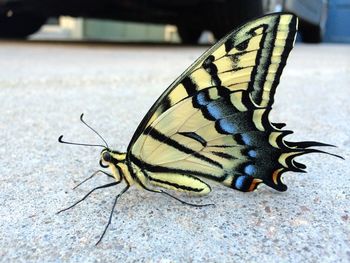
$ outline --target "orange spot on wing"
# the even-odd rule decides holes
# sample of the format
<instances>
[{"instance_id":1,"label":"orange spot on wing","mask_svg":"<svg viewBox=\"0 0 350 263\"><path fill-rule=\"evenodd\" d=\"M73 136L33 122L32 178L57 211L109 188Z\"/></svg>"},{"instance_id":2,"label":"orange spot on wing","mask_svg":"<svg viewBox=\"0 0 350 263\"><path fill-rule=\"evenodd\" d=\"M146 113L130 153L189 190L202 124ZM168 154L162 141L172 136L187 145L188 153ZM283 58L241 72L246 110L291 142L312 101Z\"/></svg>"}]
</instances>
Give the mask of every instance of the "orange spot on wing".
<instances>
[{"instance_id":1,"label":"orange spot on wing","mask_svg":"<svg viewBox=\"0 0 350 263\"><path fill-rule=\"evenodd\" d=\"M278 180L277 182L279 175L280 175L283 168L276 170L273 172L272 177L274 184L278 185Z\"/></svg>"},{"instance_id":2,"label":"orange spot on wing","mask_svg":"<svg viewBox=\"0 0 350 263\"><path fill-rule=\"evenodd\" d=\"M248 192L250 192L256 189L257 186L262 182L264 182L260 179L253 179L253 180L248 190Z\"/></svg>"}]
</instances>

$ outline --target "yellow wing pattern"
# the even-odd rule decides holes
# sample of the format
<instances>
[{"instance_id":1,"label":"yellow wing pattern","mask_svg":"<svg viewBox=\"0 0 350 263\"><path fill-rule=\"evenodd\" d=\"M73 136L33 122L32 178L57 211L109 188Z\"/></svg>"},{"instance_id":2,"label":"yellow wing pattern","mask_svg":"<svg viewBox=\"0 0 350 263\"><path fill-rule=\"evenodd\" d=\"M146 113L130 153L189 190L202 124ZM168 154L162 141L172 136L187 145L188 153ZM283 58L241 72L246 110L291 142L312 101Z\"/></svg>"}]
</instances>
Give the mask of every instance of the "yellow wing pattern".
<instances>
[{"instance_id":1,"label":"yellow wing pattern","mask_svg":"<svg viewBox=\"0 0 350 263\"><path fill-rule=\"evenodd\" d=\"M291 14L271 14L248 23L229 34L207 51L168 88L155 103L138 128L129 146L127 158L129 169L135 180L143 186L160 186L165 188L193 193L206 194L211 191L210 186L198 177L219 181L225 185L241 191L252 191L262 182L280 191L287 190L281 180L281 174L286 171L302 171L305 166L294 161L293 157L318 150L304 148L323 144L311 142L291 143L284 141L283 137L292 132L279 130L283 125L270 123L268 117L273 101L273 97L289 53L293 46L297 28L297 18Z\"/></svg>"}]
</instances>

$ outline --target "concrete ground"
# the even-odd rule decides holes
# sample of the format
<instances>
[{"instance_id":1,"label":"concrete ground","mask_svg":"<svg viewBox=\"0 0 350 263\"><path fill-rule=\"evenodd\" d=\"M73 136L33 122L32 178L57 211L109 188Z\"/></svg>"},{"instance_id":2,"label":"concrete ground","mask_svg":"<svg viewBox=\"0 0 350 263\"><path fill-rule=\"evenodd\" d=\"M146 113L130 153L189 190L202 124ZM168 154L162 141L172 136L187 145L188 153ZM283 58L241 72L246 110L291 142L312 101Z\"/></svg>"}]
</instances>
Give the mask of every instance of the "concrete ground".
<instances>
[{"instance_id":1,"label":"concrete ground","mask_svg":"<svg viewBox=\"0 0 350 263\"><path fill-rule=\"evenodd\" d=\"M297 45L292 53L278 89L271 120L275 122L287 122L287 128L295 131L289 140L316 140L339 146L328 151L346 157L345 161L322 154L312 154L298 159L308 166L308 174L286 173L284 179L290 189L282 194L264 186L255 193L242 193L220 186L214 186L213 192L208 197L189 199L193 202L215 203L217 207L192 208L167 198L133 188L119 200L111 226L101 244L94 246L106 224L114 197L122 187L109 188L95 193L86 201L66 213L54 214L60 209L73 203L94 187L109 182L105 176L100 176L73 191L73 186L97 169L100 148L70 146L57 143L58 136L64 134L66 139L78 142L100 143L99 139L79 122L80 113L85 112L86 121L98 130L115 149L125 150L134 131L147 110L164 89L198 56L204 51L203 47L101 45L93 44L55 44L16 42L0 42L0 187L0 262L7 262L150 262L350 262L350 210L349 205L350 159L350 45Z\"/></svg>"}]
</instances>

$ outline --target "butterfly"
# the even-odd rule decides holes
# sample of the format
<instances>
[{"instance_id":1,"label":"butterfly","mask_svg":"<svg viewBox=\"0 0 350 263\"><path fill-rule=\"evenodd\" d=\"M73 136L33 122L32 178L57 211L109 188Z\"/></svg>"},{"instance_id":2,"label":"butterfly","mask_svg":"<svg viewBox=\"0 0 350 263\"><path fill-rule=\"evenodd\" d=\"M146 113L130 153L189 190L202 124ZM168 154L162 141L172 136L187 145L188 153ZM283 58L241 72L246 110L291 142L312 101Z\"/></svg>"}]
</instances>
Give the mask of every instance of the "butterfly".
<instances>
[{"instance_id":1,"label":"butterfly","mask_svg":"<svg viewBox=\"0 0 350 263\"><path fill-rule=\"evenodd\" d=\"M224 37L202 55L164 91L142 120L132 138L126 152L122 152L110 149L106 141L90 126L86 123L81 114L81 121L91 129L104 141L105 145L95 145L63 141L63 135L58 139L62 143L103 147L100 159L100 166L110 169L110 174L102 170L97 171L114 178L114 182L93 189L82 199L60 212L67 210L82 201L95 190L116 185L122 182L126 184L125 188L116 196L107 226L98 242L99 243L111 222L112 214L119 197L133 185L137 185L148 191L168 195L183 203L198 206L202 205L188 203L161 189L175 190L197 195L205 195L211 192L211 187L204 179L220 182L227 187L247 193L254 190L262 183L279 191L285 191L287 187L282 180L282 174L289 171L296 172L305 172L306 166L296 161L295 157L310 153L328 153L311 147L318 146L333 146L315 141L293 142L285 140L285 136L293 132L281 129L286 125L281 123L271 123L268 117L272 107L277 86L288 56L294 45L298 23L297 17L289 13L277 13L267 15L246 23Z\"/></svg>"}]
</instances>

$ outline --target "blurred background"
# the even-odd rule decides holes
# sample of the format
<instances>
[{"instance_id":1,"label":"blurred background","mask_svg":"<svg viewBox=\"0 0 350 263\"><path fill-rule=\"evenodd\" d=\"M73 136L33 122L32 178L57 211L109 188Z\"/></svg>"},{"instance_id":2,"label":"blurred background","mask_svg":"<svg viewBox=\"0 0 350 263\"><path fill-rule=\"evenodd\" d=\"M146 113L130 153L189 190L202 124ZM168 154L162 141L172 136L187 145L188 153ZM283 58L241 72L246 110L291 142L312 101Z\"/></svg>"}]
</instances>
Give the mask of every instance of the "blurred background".
<instances>
[{"instance_id":1,"label":"blurred background","mask_svg":"<svg viewBox=\"0 0 350 263\"><path fill-rule=\"evenodd\" d=\"M220 38L237 26L252 18L271 12L282 11L292 12L300 17L300 32L298 40L309 43L330 42L350 42L350 0L234 0L179 0L175 1L155 0L34 0L0 0L0 37L7 39L52 40L69 41L105 41L128 42L159 42L192 44L203 43L211 43Z\"/></svg>"}]
</instances>

